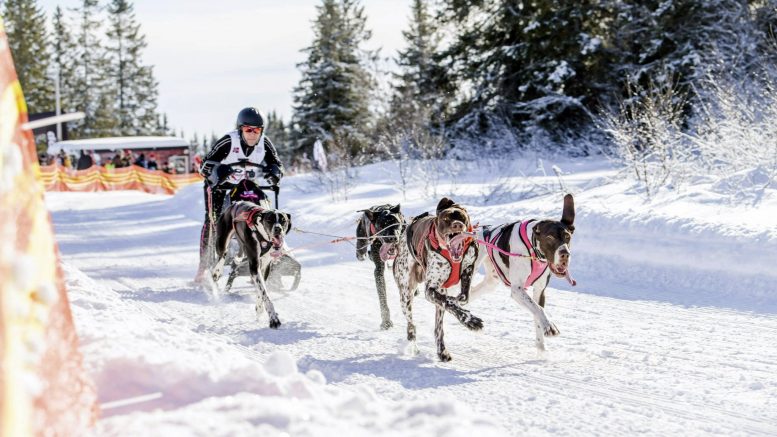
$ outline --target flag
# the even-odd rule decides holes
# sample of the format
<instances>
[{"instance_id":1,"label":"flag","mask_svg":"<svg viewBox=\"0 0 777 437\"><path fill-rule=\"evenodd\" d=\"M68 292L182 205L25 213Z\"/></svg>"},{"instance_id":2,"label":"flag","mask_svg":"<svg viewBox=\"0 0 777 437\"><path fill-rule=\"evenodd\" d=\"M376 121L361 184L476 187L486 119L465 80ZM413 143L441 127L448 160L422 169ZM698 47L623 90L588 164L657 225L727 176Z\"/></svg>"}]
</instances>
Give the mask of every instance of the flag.
<instances>
[{"instance_id":1,"label":"flag","mask_svg":"<svg viewBox=\"0 0 777 437\"><path fill-rule=\"evenodd\" d=\"M323 172L327 171L327 159L325 151L323 145L320 140L317 139L313 147L313 157L314 161L317 165L318 169Z\"/></svg>"}]
</instances>

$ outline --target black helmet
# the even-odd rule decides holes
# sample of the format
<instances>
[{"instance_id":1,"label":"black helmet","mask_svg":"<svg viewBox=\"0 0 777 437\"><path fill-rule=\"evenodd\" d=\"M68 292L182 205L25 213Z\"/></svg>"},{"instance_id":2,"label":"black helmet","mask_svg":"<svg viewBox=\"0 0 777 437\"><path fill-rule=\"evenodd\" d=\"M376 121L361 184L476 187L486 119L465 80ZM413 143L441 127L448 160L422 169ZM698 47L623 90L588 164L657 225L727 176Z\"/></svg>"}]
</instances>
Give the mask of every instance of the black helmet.
<instances>
[{"instance_id":1,"label":"black helmet","mask_svg":"<svg viewBox=\"0 0 777 437\"><path fill-rule=\"evenodd\" d=\"M237 117L236 124L236 128L246 125L259 127L264 129L265 125L265 119L259 110L253 107L247 107L240 111Z\"/></svg>"}]
</instances>

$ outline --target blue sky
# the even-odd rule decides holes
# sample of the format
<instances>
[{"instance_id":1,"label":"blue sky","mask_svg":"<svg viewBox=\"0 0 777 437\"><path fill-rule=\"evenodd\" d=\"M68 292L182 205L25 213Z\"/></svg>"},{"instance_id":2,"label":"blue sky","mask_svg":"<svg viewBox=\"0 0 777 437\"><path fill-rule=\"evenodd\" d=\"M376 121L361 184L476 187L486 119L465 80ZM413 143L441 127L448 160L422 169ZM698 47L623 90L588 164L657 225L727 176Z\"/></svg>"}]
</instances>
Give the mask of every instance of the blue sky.
<instances>
[{"instance_id":1,"label":"blue sky","mask_svg":"<svg viewBox=\"0 0 777 437\"><path fill-rule=\"evenodd\" d=\"M265 112L275 109L287 122L291 116L292 90L299 80L296 64L306 59L300 51L312 42L312 23L320 0L223 0L218 2L197 0L139 0L134 3L136 16L149 43L144 55L145 62L154 66L159 86L159 111L167 113L169 124L179 132L182 128L188 138L195 132L210 136L211 132L220 135L232 128L237 111L246 106L256 106ZM401 32L406 29L410 10L410 0L362 0L368 19L368 28L374 31L369 48L382 47L381 55L394 57L404 43ZM50 15L56 7L71 8L79 4L78 0L39 0L39 5Z\"/></svg>"}]
</instances>

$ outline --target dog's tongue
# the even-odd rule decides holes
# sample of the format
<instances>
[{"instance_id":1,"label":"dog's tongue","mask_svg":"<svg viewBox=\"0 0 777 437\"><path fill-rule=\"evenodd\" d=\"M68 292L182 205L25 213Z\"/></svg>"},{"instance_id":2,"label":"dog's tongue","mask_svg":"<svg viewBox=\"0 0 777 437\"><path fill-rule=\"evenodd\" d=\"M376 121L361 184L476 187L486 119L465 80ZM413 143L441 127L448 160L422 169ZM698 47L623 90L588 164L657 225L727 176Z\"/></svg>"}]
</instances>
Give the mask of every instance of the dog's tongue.
<instances>
[{"instance_id":1,"label":"dog's tongue","mask_svg":"<svg viewBox=\"0 0 777 437\"><path fill-rule=\"evenodd\" d=\"M380 249L379 254L381 260L385 262L385 261L392 260L396 258L396 254L392 252L393 245L389 244L383 244Z\"/></svg>"},{"instance_id":2,"label":"dog's tongue","mask_svg":"<svg viewBox=\"0 0 777 437\"><path fill-rule=\"evenodd\" d=\"M567 269L564 276L567 281L568 281L570 285L575 286L577 285L576 280L574 280L571 276L569 269Z\"/></svg>"},{"instance_id":3,"label":"dog's tongue","mask_svg":"<svg viewBox=\"0 0 777 437\"><path fill-rule=\"evenodd\" d=\"M463 256L463 252L464 240L470 236L466 234L462 233L452 238L448 243L450 253L453 258L458 261Z\"/></svg>"}]
</instances>

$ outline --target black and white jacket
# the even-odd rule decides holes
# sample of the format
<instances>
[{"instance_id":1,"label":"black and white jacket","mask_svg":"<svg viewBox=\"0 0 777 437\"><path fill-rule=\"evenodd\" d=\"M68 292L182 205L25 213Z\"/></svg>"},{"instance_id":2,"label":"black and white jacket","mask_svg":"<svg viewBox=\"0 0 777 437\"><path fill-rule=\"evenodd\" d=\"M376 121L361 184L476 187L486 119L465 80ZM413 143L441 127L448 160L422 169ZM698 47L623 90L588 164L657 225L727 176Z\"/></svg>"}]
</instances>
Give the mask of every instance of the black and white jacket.
<instances>
[{"instance_id":1,"label":"black and white jacket","mask_svg":"<svg viewBox=\"0 0 777 437\"><path fill-rule=\"evenodd\" d=\"M263 135L262 136L256 146L249 146L244 140L242 136L238 134L240 145L245 156L251 156L255 148L263 143L264 151L263 158L263 162L255 164L263 164L268 168L268 173L276 175L280 179L284 173L284 168L279 158L277 151L269 138ZM215 167L214 163L220 163L226 159L230 154L232 146L232 131L215 142L210 151L203 159L203 163L200 169L200 174L207 179Z\"/></svg>"}]
</instances>

